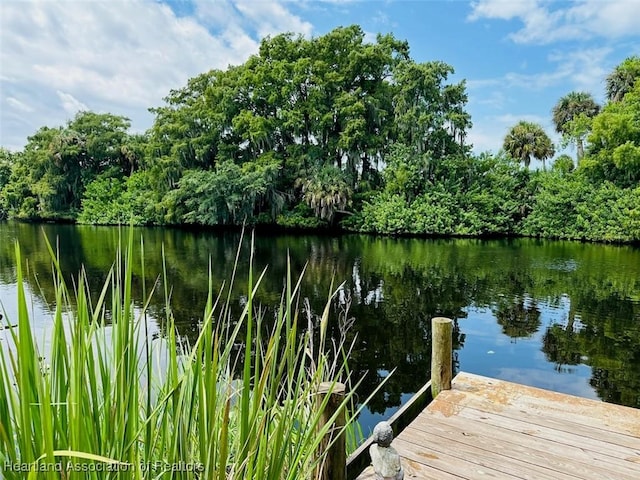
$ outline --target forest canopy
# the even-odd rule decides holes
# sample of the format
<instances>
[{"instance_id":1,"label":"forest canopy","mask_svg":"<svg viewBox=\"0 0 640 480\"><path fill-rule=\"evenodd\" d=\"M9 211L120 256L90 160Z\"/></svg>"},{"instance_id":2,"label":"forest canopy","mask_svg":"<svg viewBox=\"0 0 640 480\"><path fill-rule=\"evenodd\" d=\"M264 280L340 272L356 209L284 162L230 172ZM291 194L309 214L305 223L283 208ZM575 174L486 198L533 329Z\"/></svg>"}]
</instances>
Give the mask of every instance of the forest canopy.
<instances>
[{"instance_id":1,"label":"forest canopy","mask_svg":"<svg viewBox=\"0 0 640 480\"><path fill-rule=\"evenodd\" d=\"M19 153L0 149L0 218L67 221L98 224L183 225L240 225L244 223L295 228L333 228L390 234L487 235L523 235L613 241L640 240L640 110L639 57L629 57L606 78L608 104L599 107L588 92L570 92L550 113L564 142L579 147L576 161L564 155L551 160L557 150L541 126L522 121L507 134L503 152L473 155L465 137L471 125L465 82L452 82L453 67L440 61L417 62L411 58L409 44L387 33L368 43L360 26L349 26L312 39L287 33L263 39L258 52L241 65L199 74L181 88L169 92L161 106L150 109L155 116L153 126L143 134L130 133L130 120L119 115L81 111L63 126L39 128ZM550 161L552 168L540 171L528 169L531 158Z\"/></svg>"}]
</instances>

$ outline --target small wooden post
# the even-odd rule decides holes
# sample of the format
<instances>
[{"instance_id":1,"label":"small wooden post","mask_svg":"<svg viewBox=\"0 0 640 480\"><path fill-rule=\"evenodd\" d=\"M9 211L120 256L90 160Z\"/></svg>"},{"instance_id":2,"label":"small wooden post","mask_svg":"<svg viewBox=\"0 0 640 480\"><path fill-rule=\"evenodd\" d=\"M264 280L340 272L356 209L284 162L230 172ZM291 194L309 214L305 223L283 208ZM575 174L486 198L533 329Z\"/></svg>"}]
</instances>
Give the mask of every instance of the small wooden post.
<instances>
[{"instance_id":1,"label":"small wooden post","mask_svg":"<svg viewBox=\"0 0 640 480\"><path fill-rule=\"evenodd\" d=\"M317 398L316 408L320 409L327 395L330 396L322 410L318 428L323 428L337 411L340 410L333 424L319 446L318 453L320 455L326 451L326 455L325 459L318 467L316 471L316 480L346 480L346 450L345 437L343 433L336 437L337 433L342 431L345 425L345 412L342 404L344 400L346 388L344 384L340 383L322 382L319 387Z\"/></svg>"},{"instance_id":2,"label":"small wooden post","mask_svg":"<svg viewBox=\"0 0 640 480\"><path fill-rule=\"evenodd\" d=\"M452 372L452 339L453 325L451 319L442 317L436 317L432 319L432 347L431 370L431 385L433 399L443 390L447 390L451 389Z\"/></svg>"}]
</instances>

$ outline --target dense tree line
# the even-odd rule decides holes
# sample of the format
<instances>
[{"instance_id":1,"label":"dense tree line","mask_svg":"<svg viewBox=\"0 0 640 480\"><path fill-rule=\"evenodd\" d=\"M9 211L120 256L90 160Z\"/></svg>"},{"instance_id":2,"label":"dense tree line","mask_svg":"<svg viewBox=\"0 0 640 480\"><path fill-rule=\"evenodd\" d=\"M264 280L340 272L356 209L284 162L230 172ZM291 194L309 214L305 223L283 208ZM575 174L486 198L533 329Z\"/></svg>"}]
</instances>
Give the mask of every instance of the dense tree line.
<instances>
[{"instance_id":1,"label":"dense tree line","mask_svg":"<svg viewBox=\"0 0 640 480\"><path fill-rule=\"evenodd\" d=\"M467 95L464 82L450 82L453 67L438 61L419 63L411 58L408 44L389 35L379 35L374 43L365 43L362 28L352 25L312 39L286 34L264 38L258 53L241 65L207 72L191 79L183 88L169 92L164 105L153 109L156 121L145 134L129 134L129 120L117 115L80 112L64 126L37 130L20 153L0 150L0 216L31 220L65 220L99 224L154 224L236 225L246 223L308 228L336 228L391 234L429 234L462 235L505 234L620 241L640 240L640 190L640 114L639 57L629 57L607 79L608 104L601 108L587 92L571 92L550 113L565 143L577 146L577 165L560 156L549 171L530 171L530 159L549 160L556 150L541 126L521 121L506 135L503 153L474 156L465 138L472 121L465 109Z\"/></svg>"}]
</instances>

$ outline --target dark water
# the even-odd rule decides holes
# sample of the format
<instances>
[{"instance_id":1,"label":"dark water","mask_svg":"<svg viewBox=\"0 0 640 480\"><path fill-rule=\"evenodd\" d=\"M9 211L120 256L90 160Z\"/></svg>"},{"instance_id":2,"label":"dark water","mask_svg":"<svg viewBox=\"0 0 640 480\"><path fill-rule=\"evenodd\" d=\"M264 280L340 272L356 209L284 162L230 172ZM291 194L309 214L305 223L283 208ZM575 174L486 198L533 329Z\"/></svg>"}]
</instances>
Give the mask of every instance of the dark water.
<instances>
[{"instance_id":1,"label":"dark water","mask_svg":"<svg viewBox=\"0 0 640 480\"><path fill-rule=\"evenodd\" d=\"M391 369L397 370L360 419L366 428L391 413L428 380L430 364L430 319L436 315L455 318L456 367L461 370L586 397L640 408L640 249L632 247L531 240L438 240L382 238L350 235L340 237L256 235L255 244L257 270L268 265L268 272L259 290L260 301L267 307L278 303L285 278L288 252L296 275L308 264L301 289L315 313L322 313L332 282L346 282L333 306L334 320L347 304L355 323L348 336L358 335L350 364L356 375L367 373L359 394L365 398ZM14 240L18 240L29 265L29 279L37 325L44 331L49 323L53 288L44 235L59 243L63 269L72 275L84 264L93 288L97 291L114 259L119 236L127 234L117 228L0 223L0 299L9 319L15 309L15 281ZM136 236L144 238L147 287L162 270L162 249L164 245L173 310L182 336L194 337L204 308L208 282L208 262L211 257L216 287L230 277L240 237L239 233L189 232L171 229L135 229ZM239 286L234 292L234 302L240 307L248 262L247 247L240 263ZM163 299L161 295L150 305L157 318L162 318ZM135 281L141 299L142 278ZM336 320L332 330L340 330Z\"/></svg>"}]
</instances>

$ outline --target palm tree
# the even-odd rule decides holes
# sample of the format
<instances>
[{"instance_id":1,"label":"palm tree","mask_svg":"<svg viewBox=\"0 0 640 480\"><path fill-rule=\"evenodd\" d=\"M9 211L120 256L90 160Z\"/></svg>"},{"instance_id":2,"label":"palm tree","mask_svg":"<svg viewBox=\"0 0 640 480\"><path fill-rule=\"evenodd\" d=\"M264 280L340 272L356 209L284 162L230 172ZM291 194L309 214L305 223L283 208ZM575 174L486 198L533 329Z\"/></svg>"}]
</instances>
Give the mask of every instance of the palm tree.
<instances>
[{"instance_id":1,"label":"palm tree","mask_svg":"<svg viewBox=\"0 0 640 480\"><path fill-rule=\"evenodd\" d=\"M345 208L351 204L352 190L343 172L335 166L329 165L323 167L312 171L310 175L305 178L300 178L296 181L297 185L301 186L304 201L313 209L316 216L329 222L333 223L336 213L343 212Z\"/></svg>"},{"instance_id":2,"label":"palm tree","mask_svg":"<svg viewBox=\"0 0 640 480\"><path fill-rule=\"evenodd\" d=\"M590 129L590 120L598 114L600 110L600 106L596 103L592 95L586 92L581 92L573 91L568 94L560 98L552 111L552 116L556 131L572 142L576 142L578 163L584 154L583 140Z\"/></svg>"},{"instance_id":3,"label":"palm tree","mask_svg":"<svg viewBox=\"0 0 640 480\"><path fill-rule=\"evenodd\" d=\"M532 157L542 161L544 170L546 169L545 160L553 156L555 152L553 144L548 136L540 125L532 122L522 121L512 127L505 137L503 147L506 152L513 158L523 162L528 169Z\"/></svg>"},{"instance_id":4,"label":"palm tree","mask_svg":"<svg viewBox=\"0 0 640 480\"><path fill-rule=\"evenodd\" d=\"M631 56L626 59L613 70L606 78L606 87L607 99L611 102L616 102L621 101L625 94L633 89L635 82L640 76L640 56Z\"/></svg>"}]
</instances>

